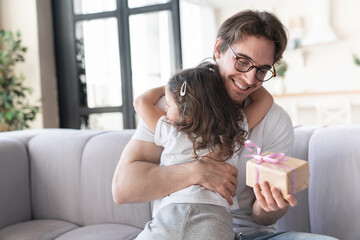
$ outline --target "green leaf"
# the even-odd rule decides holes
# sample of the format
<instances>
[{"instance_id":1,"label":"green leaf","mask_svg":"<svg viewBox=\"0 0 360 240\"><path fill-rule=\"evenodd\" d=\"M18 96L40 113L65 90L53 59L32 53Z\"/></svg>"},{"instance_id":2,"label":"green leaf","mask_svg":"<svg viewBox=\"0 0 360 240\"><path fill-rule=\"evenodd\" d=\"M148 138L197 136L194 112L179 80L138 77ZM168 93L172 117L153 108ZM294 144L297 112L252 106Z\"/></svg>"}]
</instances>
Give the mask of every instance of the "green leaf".
<instances>
[{"instance_id":1,"label":"green leaf","mask_svg":"<svg viewBox=\"0 0 360 240\"><path fill-rule=\"evenodd\" d=\"M6 120L8 121L12 121L13 117L13 113L12 112L8 112L4 114Z\"/></svg>"},{"instance_id":2,"label":"green leaf","mask_svg":"<svg viewBox=\"0 0 360 240\"><path fill-rule=\"evenodd\" d=\"M21 34L18 30L15 36L11 31L1 30L0 33L0 112L1 110L0 119L0 131L5 131L27 128L29 127L29 122L35 120L37 114L40 110L40 107L36 105L32 105L28 104L27 94L32 95L33 89L24 85L25 76L22 74L16 75L13 70L15 65L25 61L24 55L28 49L24 46L22 46Z\"/></svg>"},{"instance_id":3,"label":"green leaf","mask_svg":"<svg viewBox=\"0 0 360 240\"><path fill-rule=\"evenodd\" d=\"M25 94L23 92L16 90L14 90L14 94L18 97L25 97Z\"/></svg>"},{"instance_id":4,"label":"green leaf","mask_svg":"<svg viewBox=\"0 0 360 240\"><path fill-rule=\"evenodd\" d=\"M360 59L354 54L353 56L354 62L356 65L360 66Z\"/></svg>"},{"instance_id":5,"label":"green leaf","mask_svg":"<svg viewBox=\"0 0 360 240\"><path fill-rule=\"evenodd\" d=\"M286 62L287 61L282 60L280 63L275 66L276 70L276 75L280 77L284 77L286 73L288 66Z\"/></svg>"}]
</instances>

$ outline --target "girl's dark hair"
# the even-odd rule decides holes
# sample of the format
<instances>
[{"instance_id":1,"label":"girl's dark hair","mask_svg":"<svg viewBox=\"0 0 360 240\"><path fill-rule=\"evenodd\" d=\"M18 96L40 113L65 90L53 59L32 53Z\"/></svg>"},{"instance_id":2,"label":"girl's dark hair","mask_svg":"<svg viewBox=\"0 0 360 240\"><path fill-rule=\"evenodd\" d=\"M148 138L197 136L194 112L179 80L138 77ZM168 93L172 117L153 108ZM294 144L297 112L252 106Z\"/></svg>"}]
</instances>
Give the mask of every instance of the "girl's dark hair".
<instances>
[{"instance_id":1,"label":"girl's dark hair","mask_svg":"<svg viewBox=\"0 0 360 240\"><path fill-rule=\"evenodd\" d=\"M225 21L219 28L217 37L223 40L220 46L220 51L223 52L228 49L227 44L232 44L242 40L242 36L247 35L258 37L264 37L269 40L274 42L275 46L274 63L278 63L282 57L282 55L286 48L287 42L287 32L285 27L277 17L273 14L268 12L263 12L250 10L246 10L238 13L232 16Z\"/></svg>"},{"instance_id":2,"label":"girl's dark hair","mask_svg":"<svg viewBox=\"0 0 360 240\"><path fill-rule=\"evenodd\" d=\"M196 67L180 71L172 77L168 83L168 87L173 97L179 108L180 121L174 124L178 130L185 133L193 143L195 157L198 157L197 152L201 149L218 150L224 160L229 158L242 147L247 133L242 127L242 123L244 119L240 106L233 102L226 91L217 65L208 62L204 62ZM186 80L186 92L184 96L180 96L180 89Z\"/></svg>"}]
</instances>

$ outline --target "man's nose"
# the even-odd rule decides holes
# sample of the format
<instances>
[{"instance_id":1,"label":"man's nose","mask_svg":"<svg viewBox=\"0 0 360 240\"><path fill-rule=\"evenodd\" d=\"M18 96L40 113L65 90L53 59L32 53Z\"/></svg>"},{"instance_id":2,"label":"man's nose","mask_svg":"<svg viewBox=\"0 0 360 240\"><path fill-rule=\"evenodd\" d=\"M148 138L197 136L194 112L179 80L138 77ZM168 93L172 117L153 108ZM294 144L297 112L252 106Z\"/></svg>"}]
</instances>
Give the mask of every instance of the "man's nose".
<instances>
[{"instance_id":1,"label":"man's nose","mask_svg":"<svg viewBox=\"0 0 360 240\"><path fill-rule=\"evenodd\" d=\"M245 73L245 77L244 79L248 85L256 85L257 81L256 76L257 69L256 68L252 68L250 71Z\"/></svg>"}]
</instances>

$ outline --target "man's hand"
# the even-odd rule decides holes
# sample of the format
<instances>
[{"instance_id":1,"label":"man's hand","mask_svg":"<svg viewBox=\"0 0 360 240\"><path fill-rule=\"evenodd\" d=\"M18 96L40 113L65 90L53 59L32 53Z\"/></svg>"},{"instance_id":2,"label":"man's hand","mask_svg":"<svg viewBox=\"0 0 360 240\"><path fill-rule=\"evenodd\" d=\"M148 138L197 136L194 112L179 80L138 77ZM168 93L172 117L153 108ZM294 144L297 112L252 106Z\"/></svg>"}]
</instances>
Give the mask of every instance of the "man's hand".
<instances>
[{"instance_id":1,"label":"man's hand","mask_svg":"<svg viewBox=\"0 0 360 240\"><path fill-rule=\"evenodd\" d=\"M253 215L256 221L264 225L268 225L273 224L282 216L287 212L288 206L294 207L297 205L297 201L293 194L288 194L284 199L281 193L276 187L270 188L268 182L263 182L255 185L253 190L255 195L256 199L253 206Z\"/></svg>"},{"instance_id":2,"label":"man's hand","mask_svg":"<svg viewBox=\"0 0 360 240\"><path fill-rule=\"evenodd\" d=\"M262 183L261 184L261 191L259 184L256 184L254 188L254 193L259 204L266 212L271 212L276 211L287 208L288 206L289 205L293 207L297 205L297 201L293 194L288 194L284 199L281 193L278 189L274 187L270 189L268 182L264 182Z\"/></svg>"},{"instance_id":3,"label":"man's hand","mask_svg":"<svg viewBox=\"0 0 360 240\"><path fill-rule=\"evenodd\" d=\"M238 182L237 178L238 170L233 166L227 163L213 160L207 157L203 157L201 160L197 160L193 162L195 168L194 177L200 178L195 180L200 185L207 189L218 193L227 200L230 205L234 204L233 203L231 197L231 196L235 196L235 192Z\"/></svg>"}]
</instances>

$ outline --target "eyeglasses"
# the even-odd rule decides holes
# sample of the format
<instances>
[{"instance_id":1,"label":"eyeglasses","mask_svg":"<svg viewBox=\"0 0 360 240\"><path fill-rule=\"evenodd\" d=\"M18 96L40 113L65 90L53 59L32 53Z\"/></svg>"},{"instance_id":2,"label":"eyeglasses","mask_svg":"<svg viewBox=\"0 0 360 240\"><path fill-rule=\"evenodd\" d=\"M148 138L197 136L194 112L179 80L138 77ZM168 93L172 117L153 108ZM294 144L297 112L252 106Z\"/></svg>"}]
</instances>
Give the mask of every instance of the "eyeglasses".
<instances>
[{"instance_id":1,"label":"eyeglasses","mask_svg":"<svg viewBox=\"0 0 360 240\"><path fill-rule=\"evenodd\" d=\"M261 82L265 82L276 76L276 72L273 64L272 69L268 67L259 67L255 66L251 60L249 58L245 57L241 57L237 55L228 43L227 44L233 55L236 60L234 66L234 67L238 72L245 73L251 71L254 67L256 70L255 78L259 81Z\"/></svg>"}]
</instances>

